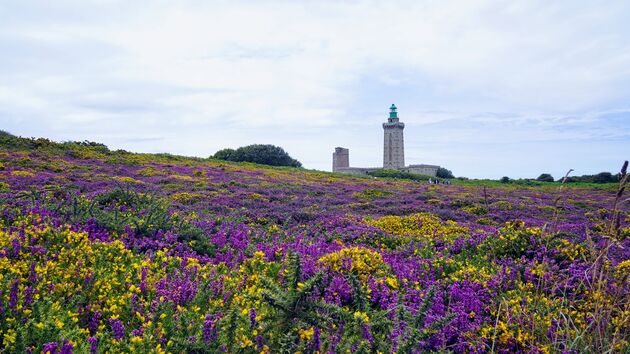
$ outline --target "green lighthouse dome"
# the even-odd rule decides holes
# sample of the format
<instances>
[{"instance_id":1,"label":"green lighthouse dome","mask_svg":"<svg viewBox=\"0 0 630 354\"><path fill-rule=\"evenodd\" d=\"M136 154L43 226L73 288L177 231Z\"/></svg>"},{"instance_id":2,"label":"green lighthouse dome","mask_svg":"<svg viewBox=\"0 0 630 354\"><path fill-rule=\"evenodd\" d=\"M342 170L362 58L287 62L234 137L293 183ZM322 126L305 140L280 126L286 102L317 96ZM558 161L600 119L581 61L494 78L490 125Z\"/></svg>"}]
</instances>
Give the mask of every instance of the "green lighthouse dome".
<instances>
[{"instance_id":1,"label":"green lighthouse dome","mask_svg":"<svg viewBox=\"0 0 630 354\"><path fill-rule=\"evenodd\" d=\"M398 118L397 113L397 108L394 103L390 107L389 119L390 118Z\"/></svg>"}]
</instances>

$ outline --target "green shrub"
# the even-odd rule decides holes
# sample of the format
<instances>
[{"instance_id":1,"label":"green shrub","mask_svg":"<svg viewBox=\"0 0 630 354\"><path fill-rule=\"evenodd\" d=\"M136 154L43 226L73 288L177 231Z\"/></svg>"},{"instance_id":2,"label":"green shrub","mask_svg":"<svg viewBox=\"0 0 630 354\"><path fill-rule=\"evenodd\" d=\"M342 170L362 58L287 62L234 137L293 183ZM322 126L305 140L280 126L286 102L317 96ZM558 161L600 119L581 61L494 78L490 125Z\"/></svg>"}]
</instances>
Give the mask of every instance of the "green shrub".
<instances>
[{"instance_id":1,"label":"green shrub","mask_svg":"<svg viewBox=\"0 0 630 354\"><path fill-rule=\"evenodd\" d=\"M453 173L449 170L445 168L441 167L439 167L437 171L437 172L436 176L440 178L454 178L454 177Z\"/></svg>"},{"instance_id":2,"label":"green shrub","mask_svg":"<svg viewBox=\"0 0 630 354\"><path fill-rule=\"evenodd\" d=\"M363 199L372 200L372 199L381 198L392 194L392 192L383 190L375 189L367 189L361 192L357 192L353 193L353 196Z\"/></svg>"},{"instance_id":3,"label":"green shrub","mask_svg":"<svg viewBox=\"0 0 630 354\"><path fill-rule=\"evenodd\" d=\"M537 181L546 182L554 182L555 180L551 175L547 173L543 173L536 179Z\"/></svg>"},{"instance_id":4,"label":"green shrub","mask_svg":"<svg viewBox=\"0 0 630 354\"><path fill-rule=\"evenodd\" d=\"M227 148L217 151L211 158L229 161L240 162L251 162L261 164L277 166L302 167L302 164L298 161L294 159L280 147L268 144L254 144L243 147L239 147L237 150Z\"/></svg>"},{"instance_id":5,"label":"green shrub","mask_svg":"<svg viewBox=\"0 0 630 354\"><path fill-rule=\"evenodd\" d=\"M526 228L524 222L520 221L506 223L506 226L498 230L498 234L487 237L480 245L479 249L486 254L491 255L496 258L503 258L507 257L518 258L525 254L531 249L536 247L536 240L541 236L541 230L538 228Z\"/></svg>"}]
</instances>

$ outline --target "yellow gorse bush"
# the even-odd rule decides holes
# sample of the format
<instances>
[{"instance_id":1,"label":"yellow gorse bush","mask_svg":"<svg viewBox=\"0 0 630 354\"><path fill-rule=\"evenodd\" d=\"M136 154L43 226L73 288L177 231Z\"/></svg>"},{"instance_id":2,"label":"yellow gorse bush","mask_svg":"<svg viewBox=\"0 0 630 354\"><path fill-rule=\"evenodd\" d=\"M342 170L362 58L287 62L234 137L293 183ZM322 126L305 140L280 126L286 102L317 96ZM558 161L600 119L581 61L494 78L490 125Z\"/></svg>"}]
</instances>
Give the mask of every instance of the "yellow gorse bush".
<instances>
[{"instance_id":1,"label":"yellow gorse bush","mask_svg":"<svg viewBox=\"0 0 630 354\"><path fill-rule=\"evenodd\" d=\"M15 281L18 285L16 312L20 312L21 322L12 317L7 318L4 331L0 335L5 349L10 351L16 343L34 337L46 335L56 338L65 338L80 346L75 348L79 352L88 352L87 342L91 332L81 324L80 303L90 303L90 311L97 311L102 314L98 329L109 328L109 319L121 318L131 312L132 297L136 295L145 297L145 301L155 297L157 283L166 277L168 271L180 267L183 261L180 257L168 256L164 251L158 251L150 257L137 254L126 248L121 241L101 242L89 239L87 233L72 231L65 227L55 228L39 225L40 219L27 214L16 223L24 226L24 240L20 239L19 232L0 228L0 249L13 250L16 241L29 247L21 247L17 255L12 255L12 259L5 257L0 258L0 286L8 290ZM145 333L155 332L149 336L159 335L168 316L161 316L152 322L135 311L133 319L126 319L127 323L145 324ZM201 266L196 259L188 258L185 269L193 269L199 274L208 274L211 270L209 265ZM143 342L142 337L129 337L130 342L115 342L120 346L114 351L130 351L129 345L138 345ZM23 308L28 285L31 289L33 310ZM145 274L145 293L141 294L139 286L144 268ZM179 308L181 315L195 311L195 307ZM6 305L10 300L10 293L4 292L1 300ZM67 301L74 298L82 299L79 303ZM201 325L203 316L196 314L199 319L197 325ZM93 279L93 283L86 286L86 279Z\"/></svg>"},{"instance_id":2,"label":"yellow gorse bush","mask_svg":"<svg viewBox=\"0 0 630 354\"><path fill-rule=\"evenodd\" d=\"M419 240L432 244L434 241L439 240L451 243L464 235L468 235L468 229L464 227L458 226L456 222L450 220L445 222L436 216L428 213L418 213L405 216L386 216L376 219L366 219L365 222L369 225L379 228L393 236L397 236L402 243L414 240Z\"/></svg>"},{"instance_id":3,"label":"yellow gorse bush","mask_svg":"<svg viewBox=\"0 0 630 354\"><path fill-rule=\"evenodd\" d=\"M11 172L11 176L16 177L34 177L35 175L35 174L29 171L17 170Z\"/></svg>"},{"instance_id":4,"label":"yellow gorse bush","mask_svg":"<svg viewBox=\"0 0 630 354\"><path fill-rule=\"evenodd\" d=\"M356 272L362 281L366 281L369 276L379 276L383 274L387 268L380 253L366 248L354 247L348 247L321 257L318 261L323 265L334 271L344 272L347 271ZM345 268L349 265L349 269Z\"/></svg>"},{"instance_id":5,"label":"yellow gorse bush","mask_svg":"<svg viewBox=\"0 0 630 354\"><path fill-rule=\"evenodd\" d=\"M114 176L113 179L121 183L130 184L139 184L143 183L142 181L135 179L131 177L125 176Z\"/></svg>"}]
</instances>

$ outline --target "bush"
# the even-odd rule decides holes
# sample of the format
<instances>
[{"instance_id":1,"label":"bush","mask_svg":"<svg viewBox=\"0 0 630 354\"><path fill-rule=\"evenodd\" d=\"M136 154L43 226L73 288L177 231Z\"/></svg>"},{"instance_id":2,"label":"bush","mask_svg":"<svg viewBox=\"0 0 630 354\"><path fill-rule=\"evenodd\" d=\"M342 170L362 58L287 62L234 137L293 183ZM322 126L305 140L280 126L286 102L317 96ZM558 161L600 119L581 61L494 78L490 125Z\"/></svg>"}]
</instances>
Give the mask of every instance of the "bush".
<instances>
[{"instance_id":1,"label":"bush","mask_svg":"<svg viewBox=\"0 0 630 354\"><path fill-rule=\"evenodd\" d=\"M236 150L227 148L217 151L212 157L216 159L238 162L251 162L261 164L277 166L302 167L302 164L298 161L290 157L291 156L280 147L268 144L255 144L236 149Z\"/></svg>"},{"instance_id":2,"label":"bush","mask_svg":"<svg viewBox=\"0 0 630 354\"><path fill-rule=\"evenodd\" d=\"M555 180L551 175L547 173L543 173L536 179L537 181L546 182L554 182Z\"/></svg>"},{"instance_id":3,"label":"bush","mask_svg":"<svg viewBox=\"0 0 630 354\"><path fill-rule=\"evenodd\" d=\"M437 172L436 176L440 178L454 178L454 177L453 173L449 170L445 168L441 167L439 167L437 171Z\"/></svg>"},{"instance_id":4,"label":"bush","mask_svg":"<svg viewBox=\"0 0 630 354\"><path fill-rule=\"evenodd\" d=\"M617 182L617 180L616 176L614 176L609 172L602 172L592 177L593 178L593 182L596 183L612 183Z\"/></svg>"},{"instance_id":5,"label":"bush","mask_svg":"<svg viewBox=\"0 0 630 354\"><path fill-rule=\"evenodd\" d=\"M595 175L588 175L576 176L568 177L566 182L570 183L574 182L597 183L614 183L619 182L618 175L614 175L609 172L601 172Z\"/></svg>"},{"instance_id":6,"label":"bush","mask_svg":"<svg viewBox=\"0 0 630 354\"><path fill-rule=\"evenodd\" d=\"M508 183L510 182L510 178L506 176L505 176L501 178L500 181L502 183Z\"/></svg>"},{"instance_id":7,"label":"bush","mask_svg":"<svg viewBox=\"0 0 630 354\"><path fill-rule=\"evenodd\" d=\"M213 158L222 160L226 160L231 161L230 159L232 158L235 152L235 150L230 148L226 148L216 152L213 156Z\"/></svg>"}]
</instances>

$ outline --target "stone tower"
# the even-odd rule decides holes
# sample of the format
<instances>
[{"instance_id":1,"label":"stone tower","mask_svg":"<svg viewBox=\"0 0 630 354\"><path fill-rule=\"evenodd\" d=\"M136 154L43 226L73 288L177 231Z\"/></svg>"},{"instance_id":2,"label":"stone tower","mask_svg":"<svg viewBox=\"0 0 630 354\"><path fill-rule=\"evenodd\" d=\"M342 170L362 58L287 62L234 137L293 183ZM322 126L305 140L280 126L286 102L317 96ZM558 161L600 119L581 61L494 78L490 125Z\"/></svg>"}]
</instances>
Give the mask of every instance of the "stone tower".
<instances>
[{"instance_id":1,"label":"stone tower","mask_svg":"<svg viewBox=\"0 0 630 354\"><path fill-rule=\"evenodd\" d=\"M348 149L341 147L336 147L334 152L333 155L333 172L337 171L341 168L349 168L349 149Z\"/></svg>"},{"instance_id":2,"label":"stone tower","mask_svg":"<svg viewBox=\"0 0 630 354\"><path fill-rule=\"evenodd\" d=\"M383 169L396 169L405 167L404 156L404 144L403 137L404 123L400 122L397 113L397 107L393 104L391 104L388 122L383 123L384 135L384 146Z\"/></svg>"}]
</instances>

